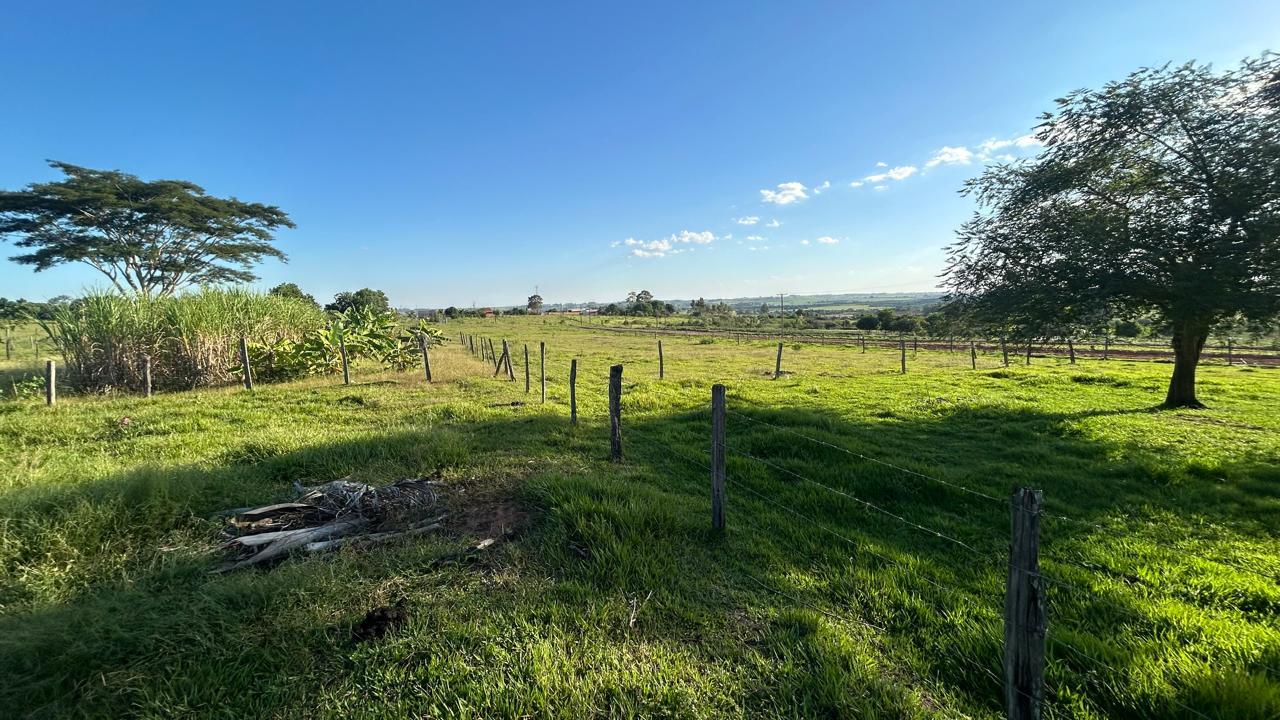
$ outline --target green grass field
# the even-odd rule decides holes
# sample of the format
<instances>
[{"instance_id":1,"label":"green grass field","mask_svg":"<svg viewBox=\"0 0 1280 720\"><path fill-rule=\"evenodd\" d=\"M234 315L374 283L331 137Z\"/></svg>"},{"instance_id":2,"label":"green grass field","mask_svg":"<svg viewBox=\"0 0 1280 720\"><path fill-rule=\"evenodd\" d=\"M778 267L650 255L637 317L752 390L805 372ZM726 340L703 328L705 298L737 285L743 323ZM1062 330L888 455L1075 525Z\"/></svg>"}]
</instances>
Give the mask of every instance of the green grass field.
<instances>
[{"instance_id":1,"label":"green grass field","mask_svg":"<svg viewBox=\"0 0 1280 720\"><path fill-rule=\"evenodd\" d=\"M665 337L666 379L659 381L654 339L530 318L450 322L442 329L456 341L433 352L435 379L358 368L351 387L334 378L140 398L68 396L51 410L36 398L0 401L0 715L19 717L433 718L606 717L1002 717L1000 676L1009 490L1025 484L1046 493L1040 559L1049 584L1048 718L1280 718L1280 370L1203 366L1200 396L1210 410L1158 411L1170 365L1040 358L1005 369L992 354L971 371L967 353L919 352L900 376L896 351L788 344L781 379L773 380L773 343ZM349 475L369 483L441 474L453 513L448 534L373 549L286 560L272 568L213 576L221 509L288 499L292 481L321 482ZM728 529L712 533L706 459L710 386L728 386ZM508 382L457 345L459 331L513 341L517 382ZM608 462L608 365L624 363L624 463ZM353 642L350 630L372 607L403 601L408 624L375 642ZM578 358L579 425L568 424L569 359ZM547 403L538 403L537 341L547 342ZM524 394L522 345L533 357L533 393ZM0 367L9 377L37 369L34 357ZM484 553L458 554L486 536L506 538Z\"/></svg>"}]
</instances>

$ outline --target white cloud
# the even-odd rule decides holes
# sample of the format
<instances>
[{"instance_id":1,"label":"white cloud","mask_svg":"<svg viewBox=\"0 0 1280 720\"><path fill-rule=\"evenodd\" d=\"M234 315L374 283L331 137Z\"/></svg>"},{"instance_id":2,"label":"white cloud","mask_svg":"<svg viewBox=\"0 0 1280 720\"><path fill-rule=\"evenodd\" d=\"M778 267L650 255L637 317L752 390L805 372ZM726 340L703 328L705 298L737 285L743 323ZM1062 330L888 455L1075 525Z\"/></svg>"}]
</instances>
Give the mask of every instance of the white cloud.
<instances>
[{"instance_id":1,"label":"white cloud","mask_svg":"<svg viewBox=\"0 0 1280 720\"><path fill-rule=\"evenodd\" d=\"M829 236L823 236L816 239L816 242L820 244L837 244L841 241L839 239Z\"/></svg>"},{"instance_id":2,"label":"white cloud","mask_svg":"<svg viewBox=\"0 0 1280 720\"><path fill-rule=\"evenodd\" d=\"M864 180L873 183L879 183L888 179L896 181L902 180L916 173L917 167L910 165L895 167L885 172L867 176Z\"/></svg>"},{"instance_id":3,"label":"white cloud","mask_svg":"<svg viewBox=\"0 0 1280 720\"><path fill-rule=\"evenodd\" d=\"M812 188L813 195L820 195L824 190L829 189L831 185L830 181L823 181L823 183L819 186Z\"/></svg>"},{"instance_id":4,"label":"white cloud","mask_svg":"<svg viewBox=\"0 0 1280 720\"><path fill-rule=\"evenodd\" d=\"M765 237L757 235L750 235L746 237L747 241L753 242L762 241L766 239Z\"/></svg>"},{"instance_id":5,"label":"white cloud","mask_svg":"<svg viewBox=\"0 0 1280 720\"><path fill-rule=\"evenodd\" d=\"M644 241L632 237L625 240L612 243L613 247L623 246L631 249L630 255L643 258L652 257L662 257L694 251L693 245L708 245L717 239L715 235L709 231L696 232L684 230L679 233L660 239Z\"/></svg>"},{"instance_id":6,"label":"white cloud","mask_svg":"<svg viewBox=\"0 0 1280 720\"><path fill-rule=\"evenodd\" d=\"M865 183L862 181L852 181L850 184L851 187L856 188L860 187Z\"/></svg>"},{"instance_id":7,"label":"white cloud","mask_svg":"<svg viewBox=\"0 0 1280 720\"><path fill-rule=\"evenodd\" d=\"M876 168L877 167L888 167L888 164L882 161L875 163Z\"/></svg>"},{"instance_id":8,"label":"white cloud","mask_svg":"<svg viewBox=\"0 0 1280 720\"><path fill-rule=\"evenodd\" d=\"M954 147L950 146L942 146L925 164L925 168L931 168L941 164L967 164L971 162L974 154L967 148L963 146Z\"/></svg>"},{"instance_id":9,"label":"white cloud","mask_svg":"<svg viewBox=\"0 0 1280 720\"><path fill-rule=\"evenodd\" d=\"M810 241L806 239L800 241L800 244L806 246L810 245Z\"/></svg>"},{"instance_id":10,"label":"white cloud","mask_svg":"<svg viewBox=\"0 0 1280 720\"><path fill-rule=\"evenodd\" d=\"M806 186L799 182L786 182L778 185L776 190L760 189L762 202L780 205L787 205L808 198Z\"/></svg>"},{"instance_id":11,"label":"white cloud","mask_svg":"<svg viewBox=\"0 0 1280 720\"><path fill-rule=\"evenodd\" d=\"M780 227L781 223L776 219L772 219L764 225L765 227L774 228Z\"/></svg>"},{"instance_id":12,"label":"white cloud","mask_svg":"<svg viewBox=\"0 0 1280 720\"><path fill-rule=\"evenodd\" d=\"M738 224L743 225L754 225L758 223L760 218L757 216L747 216L745 217L738 218L734 221Z\"/></svg>"},{"instance_id":13,"label":"white cloud","mask_svg":"<svg viewBox=\"0 0 1280 720\"><path fill-rule=\"evenodd\" d=\"M883 185L877 185L873 187L873 190L877 191L881 191L885 190L887 186Z\"/></svg>"}]
</instances>

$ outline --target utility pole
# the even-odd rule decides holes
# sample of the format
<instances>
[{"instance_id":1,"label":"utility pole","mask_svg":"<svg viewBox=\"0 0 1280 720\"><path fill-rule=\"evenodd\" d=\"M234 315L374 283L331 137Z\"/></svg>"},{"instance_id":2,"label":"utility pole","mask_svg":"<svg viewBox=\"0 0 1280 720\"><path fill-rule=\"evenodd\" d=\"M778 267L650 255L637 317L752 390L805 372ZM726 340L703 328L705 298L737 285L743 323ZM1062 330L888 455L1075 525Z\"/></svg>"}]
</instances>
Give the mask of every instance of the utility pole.
<instances>
[{"instance_id":1,"label":"utility pole","mask_svg":"<svg viewBox=\"0 0 1280 720\"><path fill-rule=\"evenodd\" d=\"M785 295L784 293L779 293L778 296L780 300L780 308L779 315L785 315L785 304L783 299Z\"/></svg>"}]
</instances>

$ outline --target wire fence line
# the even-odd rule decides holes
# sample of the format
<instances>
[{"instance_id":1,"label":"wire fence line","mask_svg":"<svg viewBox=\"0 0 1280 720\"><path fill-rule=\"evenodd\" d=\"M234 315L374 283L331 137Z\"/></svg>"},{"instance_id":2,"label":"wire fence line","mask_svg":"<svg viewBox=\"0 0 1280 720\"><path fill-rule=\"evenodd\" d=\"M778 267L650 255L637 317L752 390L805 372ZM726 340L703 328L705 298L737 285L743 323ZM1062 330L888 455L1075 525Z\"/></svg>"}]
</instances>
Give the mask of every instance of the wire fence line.
<instances>
[{"instance_id":1,"label":"wire fence line","mask_svg":"<svg viewBox=\"0 0 1280 720\"><path fill-rule=\"evenodd\" d=\"M942 541L976 559L988 571L1006 571L1011 586L1016 580L1037 583L1041 592L1051 587L1064 589L1084 606L1103 607L1144 625L1161 624L1160 618L1140 611L1094 588L1068 580L1050 569L1018 567L1010 560L993 557L974 543L952 533L907 517L881 502L874 502L851 491L815 479L735 440L709 438L695 427L716 410L703 404L679 413L689 421L681 423L674 439L670 432L660 434L650 429L626 425L625 436L639 439L649 455L660 459L664 466L715 474L713 449L718 441L733 471L729 487L751 501L778 511L853 549L856 555L873 557L900 571L902 576L937 589L942 597L956 598L988 621L1000 620L1001 614L981 600L973 589L941 581L920 569L872 548L867 541L854 538L823 520L784 501L780 494L749 480L754 475L736 463L746 463L814 487L818 492L842 499L889 522ZM1007 510L1016 519L1020 514L1102 531L1115 530L1107 525L1038 509L1031 511L981 489L856 451L787 426L726 408L723 413L757 432L776 432L915 479L929 482ZM999 677L988 668L959 653L954 659L977 669L1000 684L1007 698L1024 699L1037 709L1051 708L1054 698L1066 697L1043 679L1030 691ZM1124 673L1065 638L1062 631L1045 622L1040 630L1046 658L1059 658L1065 652L1083 659L1093 667L1122 678ZM824 616L877 629L876 624L825 607L747 572L753 584ZM748 510L734 513L733 522L742 522L755 533L785 547L796 559L819 559L779 532L770 532ZM1069 560L1046 556L1042 559L1055 567L1096 576L1101 572L1129 577L1128 585L1135 585L1132 578L1101 563L1094 567ZM1209 716L1168 692L1158 693L1148 702L1167 703L1198 718ZM1265 571L1193 553L1184 554L1234 571L1269 578ZM1186 602L1186 598L1165 595L1163 589L1138 582L1146 601ZM1240 662L1278 675L1277 669L1257 658L1241 658ZM706 440L706 448L692 457L686 447ZM1108 706L1085 691L1086 702L1100 709ZM819 565L832 567L830 556L825 554ZM1065 678L1078 676L1077 671L1063 678L1079 691L1080 687ZM1069 670L1058 668L1053 675Z\"/></svg>"}]
</instances>

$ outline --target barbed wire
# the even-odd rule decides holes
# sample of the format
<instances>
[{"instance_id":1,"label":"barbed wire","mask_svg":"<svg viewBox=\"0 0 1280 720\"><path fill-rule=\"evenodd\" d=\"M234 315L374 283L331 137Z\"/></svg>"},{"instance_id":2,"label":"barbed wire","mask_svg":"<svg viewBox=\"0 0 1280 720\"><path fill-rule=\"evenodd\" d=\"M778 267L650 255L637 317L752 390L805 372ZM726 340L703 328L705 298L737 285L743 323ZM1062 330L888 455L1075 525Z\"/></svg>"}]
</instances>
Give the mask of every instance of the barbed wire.
<instances>
[{"instance_id":1,"label":"barbed wire","mask_svg":"<svg viewBox=\"0 0 1280 720\"><path fill-rule=\"evenodd\" d=\"M755 418L733 410L726 409L726 413L742 419L796 436L819 445L824 446L863 460L902 472L909 475L939 483L984 499L1008 505L1016 511L1023 512L1031 512L1011 503L1005 499L944 479L897 465L893 463L869 456L799 432L793 429ZM1280 582L1280 575L1271 573L1189 551L1185 551L1186 555L1206 562L1223 566L1240 572L1252 574L1271 581ZM1114 529L1100 523L1071 517L1061 514L1048 512L1042 509L1036 514L1046 518L1106 532ZM1060 561L1066 564L1072 564L1065 561Z\"/></svg>"}]
</instances>

